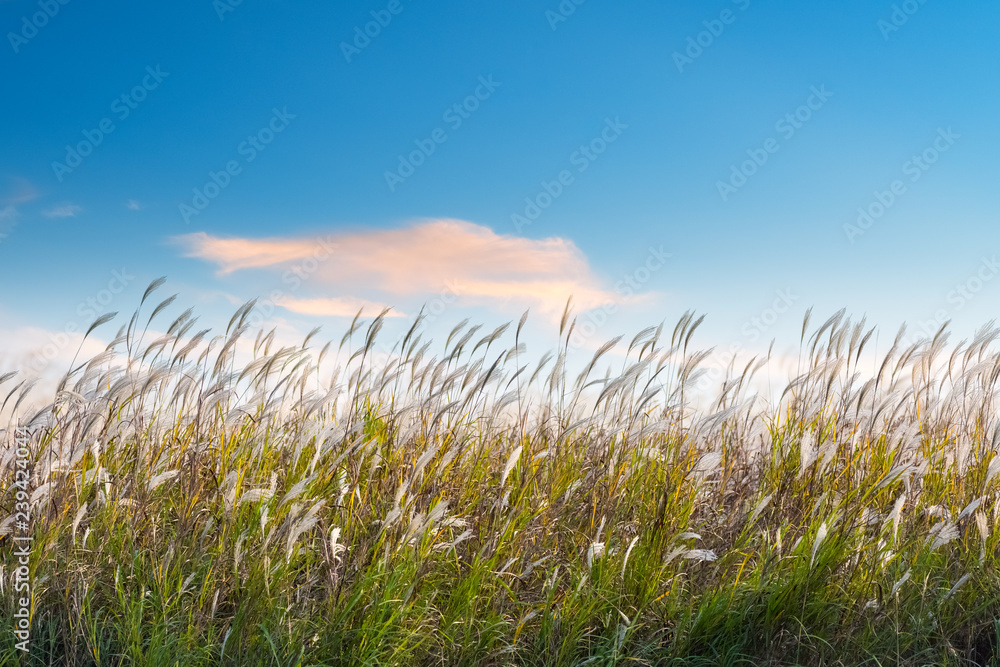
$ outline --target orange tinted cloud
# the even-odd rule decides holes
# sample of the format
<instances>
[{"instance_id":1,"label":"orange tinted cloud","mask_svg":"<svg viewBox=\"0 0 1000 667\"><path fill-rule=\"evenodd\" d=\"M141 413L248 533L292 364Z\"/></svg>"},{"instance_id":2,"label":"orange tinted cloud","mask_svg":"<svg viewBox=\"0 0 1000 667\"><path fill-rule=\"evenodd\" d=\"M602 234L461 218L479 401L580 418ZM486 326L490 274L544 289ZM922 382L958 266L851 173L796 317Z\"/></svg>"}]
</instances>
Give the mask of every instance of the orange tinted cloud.
<instances>
[{"instance_id":1,"label":"orange tinted cloud","mask_svg":"<svg viewBox=\"0 0 1000 667\"><path fill-rule=\"evenodd\" d=\"M353 317L362 309L371 316L382 311L388 306L382 304L353 297L316 298L300 299L288 297L280 301L279 305L293 312L306 315ZM405 317L405 314L392 309L386 313L386 317Z\"/></svg>"},{"instance_id":2,"label":"orange tinted cloud","mask_svg":"<svg viewBox=\"0 0 1000 667\"><path fill-rule=\"evenodd\" d=\"M315 240L252 239L230 238L226 239L210 236L202 231L177 237L188 249L187 256L200 258L219 264L221 273L226 274L240 269L268 267L311 256L316 245Z\"/></svg>"},{"instance_id":3,"label":"orange tinted cloud","mask_svg":"<svg viewBox=\"0 0 1000 667\"><path fill-rule=\"evenodd\" d=\"M340 313L350 297L356 302L373 291L398 297L424 297L452 290L465 305L491 305L534 306L546 312L560 312L571 294L577 307L586 309L621 300L619 295L604 288L590 269L585 257L571 241L560 238L536 240L494 233L490 228L459 220L428 220L404 228L335 233L323 239L264 238L260 239L214 237L202 232L177 237L189 256L215 263L223 274L251 268L286 270L314 260L306 290L322 293L324 298L293 300L293 309Z\"/></svg>"}]
</instances>

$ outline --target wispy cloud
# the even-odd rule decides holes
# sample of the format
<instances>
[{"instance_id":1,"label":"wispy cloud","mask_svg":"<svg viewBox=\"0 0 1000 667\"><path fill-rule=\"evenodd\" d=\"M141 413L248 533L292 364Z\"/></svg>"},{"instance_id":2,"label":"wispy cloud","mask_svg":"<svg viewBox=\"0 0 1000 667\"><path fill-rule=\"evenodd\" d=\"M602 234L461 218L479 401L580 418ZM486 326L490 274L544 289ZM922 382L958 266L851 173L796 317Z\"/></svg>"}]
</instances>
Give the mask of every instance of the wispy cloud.
<instances>
[{"instance_id":1,"label":"wispy cloud","mask_svg":"<svg viewBox=\"0 0 1000 667\"><path fill-rule=\"evenodd\" d=\"M323 298L289 300L289 310L354 314L363 297L373 292L398 297L424 297L451 290L464 305L535 307L546 313L560 313L571 294L578 307L586 309L621 300L620 295L603 287L580 250L568 239L556 238L537 240L498 234L487 227L459 220L446 219L424 221L404 228L335 233L321 240L297 238L220 238L201 232L176 237L188 255L217 264L221 275L248 269L286 270L298 263L315 260L308 289L323 293Z\"/></svg>"},{"instance_id":2,"label":"wispy cloud","mask_svg":"<svg viewBox=\"0 0 1000 667\"><path fill-rule=\"evenodd\" d=\"M38 197L38 192L28 180L21 177L15 177L9 180L13 181L13 186L9 189L11 193L1 199L0 200L6 204L15 206L30 202Z\"/></svg>"},{"instance_id":3,"label":"wispy cloud","mask_svg":"<svg viewBox=\"0 0 1000 667\"><path fill-rule=\"evenodd\" d=\"M130 210L136 211L141 210L142 206L139 201L132 199L128 199L124 205Z\"/></svg>"},{"instance_id":4,"label":"wispy cloud","mask_svg":"<svg viewBox=\"0 0 1000 667\"><path fill-rule=\"evenodd\" d=\"M352 317L362 309L371 314L379 312L389 307L383 304L353 297L314 298L306 299L298 299L289 297L279 302L281 306L293 312L300 314L318 316L327 316ZM392 309L386 313L386 317L405 317L405 314Z\"/></svg>"},{"instance_id":5,"label":"wispy cloud","mask_svg":"<svg viewBox=\"0 0 1000 667\"><path fill-rule=\"evenodd\" d=\"M0 232L8 231L16 224L15 220L19 215L18 206L33 200L38 196L37 192L29 181L20 177L9 179L12 183L9 193L0 198L0 222L3 227Z\"/></svg>"},{"instance_id":6,"label":"wispy cloud","mask_svg":"<svg viewBox=\"0 0 1000 667\"><path fill-rule=\"evenodd\" d=\"M243 269L273 267L314 256L322 247L316 239L297 239L289 240L276 238L256 239L214 237L202 232L175 237L187 250L186 255L210 261L219 265L221 274L226 274Z\"/></svg>"},{"instance_id":7,"label":"wispy cloud","mask_svg":"<svg viewBox=\"0 0 1000 667\"><path fill-rule=\"evenodd\" d=\"M52 375L64 372L74 358L83 359L98 354L106 348L107 343L96 333L85 339L82 332L70 333L27 325L9 327L0 327L0 372L15 370L24 372L27 376Z\"/></svg>"},{"instance_id":8,"label":"wispy cloud","mask_svg":"<svg viewBox=\"0 0 1000 667\"><path fill-rule=\"evenodd\" d=\"M42 213L45 217L52 218L63 218L74 217L83 209L80 206L72 204L63 204L43 211Z\"/></svg>"}]
</instances>

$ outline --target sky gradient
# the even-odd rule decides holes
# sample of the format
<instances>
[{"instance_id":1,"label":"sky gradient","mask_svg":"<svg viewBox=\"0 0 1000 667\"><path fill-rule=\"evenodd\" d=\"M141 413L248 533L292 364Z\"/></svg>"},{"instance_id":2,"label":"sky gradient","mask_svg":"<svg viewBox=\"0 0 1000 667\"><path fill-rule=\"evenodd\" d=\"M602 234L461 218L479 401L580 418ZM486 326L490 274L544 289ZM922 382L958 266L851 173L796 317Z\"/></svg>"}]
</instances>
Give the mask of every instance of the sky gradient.
<instances>
[{"instance_id":1,"label":"sky gradient","mask_svg":"<svg viewBox=\"0 0 1000 667\"><path fill-rule=\"evenodd\" d=\"M983 0L949 4L938 1L781 3L752 0L708 2L480 2L429 4L404 0L328 4L204 1L163 4L0 1L5 102L0 107L4 134L0 165L0 346L0 365L15 366L71 326L81 330L103 311L131 312L149 281L166 274L175 315L191 305L209 325L219 325L246 298L280 296L260 320L293 338L319 324L336 340L361 305L369 316L390 305L400 328L426 303L445 330L465 316L494 326L532 308L533 335L542 347L553 341L566 294L573 294L579 321L594 324L583 347L666 320L670 327L687 308L706 314L702 344L765 350L772 335L796 344L803 311L811 305L822 320L843 306L893 335L898 325L950 320L961 337L993 317L1000 302L997 149L1000 145L1000 4Z\"/></svg>"}]
</instances>

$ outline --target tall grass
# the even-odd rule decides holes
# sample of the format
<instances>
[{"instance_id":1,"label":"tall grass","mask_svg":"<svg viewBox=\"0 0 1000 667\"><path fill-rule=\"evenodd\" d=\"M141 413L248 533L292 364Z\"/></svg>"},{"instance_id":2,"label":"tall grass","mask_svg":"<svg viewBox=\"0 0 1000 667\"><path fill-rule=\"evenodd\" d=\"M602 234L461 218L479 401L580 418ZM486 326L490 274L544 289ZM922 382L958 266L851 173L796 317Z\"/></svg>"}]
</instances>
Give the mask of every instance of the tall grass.
<instances>
[{"instance_id":1,"label":"tall grass","mask_svg":"<svg viewBox=\"0 0 1000 667\"><path fill-rule=\"evenodd\" d=\"M768 359L755 360L722 380L709 411L694 409L691 397L707 354L691 345L700 320L687 313L673 329L651 328L601 347L579 375L566 370L572 318L563 316L558 349L530 365L521 338L524 321L489 332L461 322L440 347L422 338L419 318L383 365L373 355L383 318L355 320L339 345L276 347L273 333L247 331L252 302L239 309L221 337L198 331L189 310L151 341L146 328L164 308L146 303L159 281L104 353L69 370L46 408L19 418L31 431L33 544L30 569L34 585L31 654L22 657L10 632L0 634L0 664L117 665L234 665L989 664L996 648L999 612L997 563L1000 426L994 404L1000 367L999 330L989 325L972 340L948 346L946 333L906 346L900 336L868 377L858 367L873 333L839 313L813 330L803 321L800 370L775 404L754 396L752 378ZM0 540L6 552L14 526L12 422L0 461ZM4 375L0 396L23 411L27 383ZM0 616L9 619L15 608L8 558ZM346 361L335 373L320 372L335 356ZM609 362L615 343L626 360Z\"/></svg>"}]
</instances>

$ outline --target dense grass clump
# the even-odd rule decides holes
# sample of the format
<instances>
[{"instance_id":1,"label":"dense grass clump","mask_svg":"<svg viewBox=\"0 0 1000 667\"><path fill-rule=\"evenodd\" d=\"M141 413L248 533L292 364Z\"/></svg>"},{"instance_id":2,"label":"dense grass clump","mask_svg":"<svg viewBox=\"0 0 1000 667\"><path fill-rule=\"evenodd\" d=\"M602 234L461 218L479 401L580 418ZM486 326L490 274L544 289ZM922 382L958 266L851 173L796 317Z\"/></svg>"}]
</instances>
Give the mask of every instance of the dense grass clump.
<instances>
[{"instance_id":1,"label":"dense grass clump","mask_svg":"<svg viewBox=\"0 0 1000 667\"><path fill-rule=\"evenodd\" d=\"M70 370L46 408L12 422L0 447L0 542L5 560L0 620L16 611L11 577L15 505L15 425L29 429L33 592L30 655L22 655L7 627L0 636L0 664L105 665L515 665L995 664L1000 606L997 565L1000 423L994 410L1000 355L991 345L1000 333L988 326L972 341L948 347L945 334L907 346L899 338L868 376L857 369L871 332L838 314L813 331L803 324L800 371L776 404L753 396L751 378L767 359L752 362L722 380L709 411L690 405L706 354L688 348L699 321L687 314L672 331L652 327L621 348L627 359L602 374L613 344L603 345L580 375L566 371L572 322L564 316L558 350L528 365L519 326L487 332L460 323L440 348L421 339L419 320L383 364L372 359L382 319L353 323L338 349L302 345L275 349L272 333L248 333L249 303L237 312L224 336L189 335L195 322L188 311L152 342L145 341L137 314L101 355ZM5 375L7 408L21 409L27 385ZM338 353L345 363L334 372L322 371Z\"/></svg>"}]
</instances>

